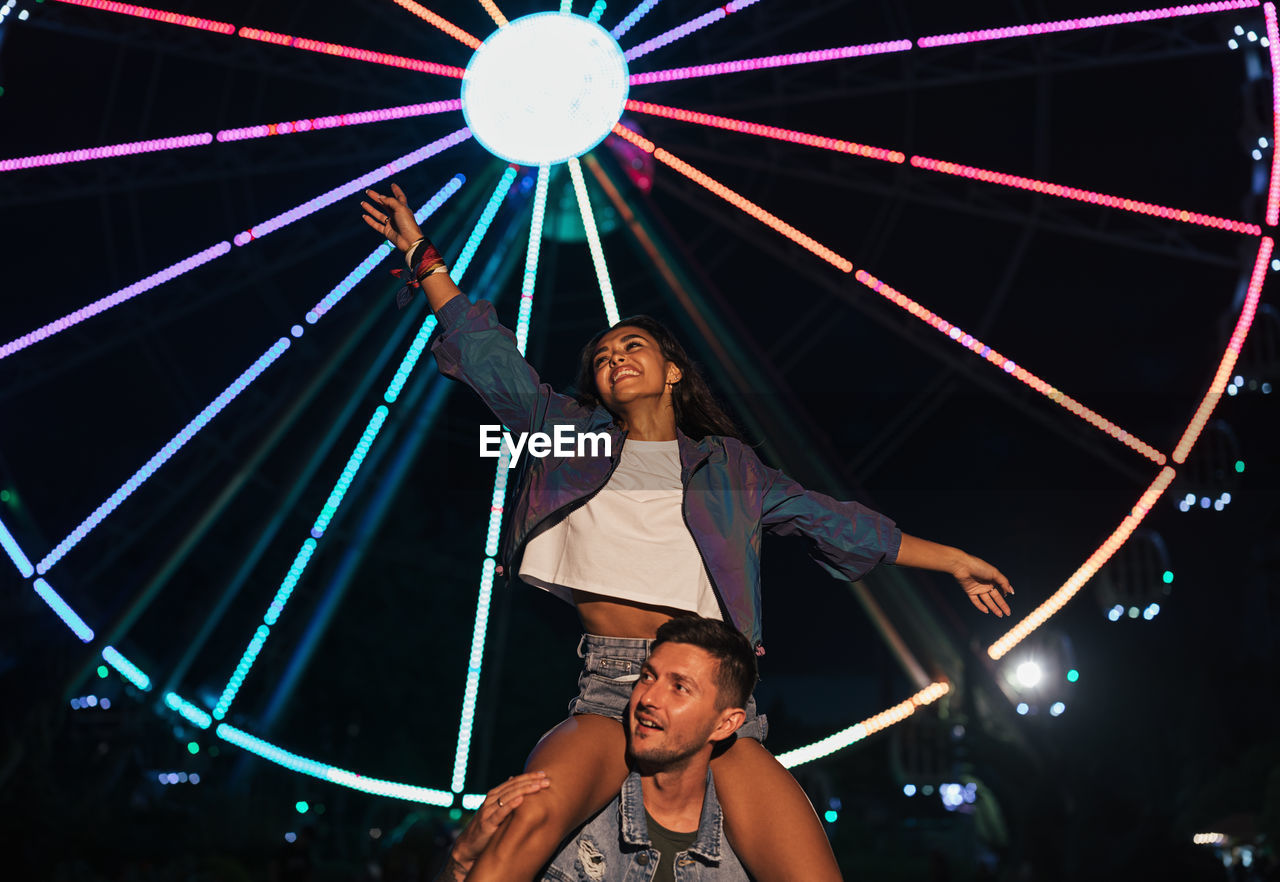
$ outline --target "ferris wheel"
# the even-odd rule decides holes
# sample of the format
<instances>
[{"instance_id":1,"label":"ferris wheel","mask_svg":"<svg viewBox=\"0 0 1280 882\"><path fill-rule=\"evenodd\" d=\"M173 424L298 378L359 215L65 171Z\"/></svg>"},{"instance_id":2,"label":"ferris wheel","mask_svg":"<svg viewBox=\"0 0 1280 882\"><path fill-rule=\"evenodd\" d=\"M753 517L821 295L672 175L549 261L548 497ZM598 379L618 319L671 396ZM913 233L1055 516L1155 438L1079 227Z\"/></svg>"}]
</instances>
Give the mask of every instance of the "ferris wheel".
<instances>
[{"instance_id":1,"label":"ferris wheel","mask_svg":"<svg viewBox=\"0 0 1280 882\"><path fill-rule=\"evenodd\" d=\"M470 516L487 518L467 654L450 673L463 681L449 780L397 781L338 765L314 745L273 743L233 713L239 692L277 631L363 468L406 469L416 447L386 440L392 427L441 405L419 362L436 322L431 315L402 327L374 358L332 433L302 451L295 489L275 488L278 509L221 590L187 600L209 612L170 669L156 668L133 627L197 550L225 539L217 524L261 464L271 461L288 415L268 413L261 388L282 382L299 411L311 405L374 325L346 311L395 249L385 243L357 254L352 239L296 233L319 216L338 227L337 207L398 174L433 183L416 215L461 231L451 246L453 280L477 292L513 271L521 280L515 335L523 353L533 328L542 249L571 199L601 303L597 316L613 324L627 305L602 239L606 228L628 228L654 267L668 266L671 247L638 207L658 176L681 181L683 200L838 298L878 303L925 345L967 365L985 387L1040 398L1082 437L1145 476L1129 510L1103 513L1107 537L986 651L999 660L1074 599L1167 494L1230 384L1273 260L1272 228L1280 221L1280 179L1272 146L1279 135L1271 82L1280 51L1274 3L1234 0L904 36L900 27L863 41L769 54L795 17L843 35L839 2L799 15L769 9L772 0L737 0L655 29L657 0L636 5L568 2L508 19L502 3L480 0L462 27L415 0L374 1L329 16L249 7L235 23L179 11L100 0L9 1L0 15L0 37L13 52L30 26L47 39L102 40L119 50L98 132L80 125L71 92L56 106L22 103L12 125L53 130L59 148L0 156L0 201L26 217L49 220L59 198L99 202L100 218L78 218L79 234L131 255L44 298L6 298L0 365L9 413L23 431L0 443L6 471L21 479L38 466L22 459L110 437L111 455L76 461L76 482L32 481L59 499L49 512L81 511L69 521L41 518L38 494L27 493L24 516L0 508L0 541L22 580L96 656L99 660L178 720L289 770L362 791L444 807L476 808L484 782L467 776L487 642L508 468L499 460L492 488ZM973 181L974 193L1026 192L1043 204L1086 205L1099 212L1095 233L1136 249L1185 254L1202 246L1179 239L1181 229L1217 233L1217 267L1234 265L1221 251L1246 251L1229 334L1190 413L1165 416L1182 427L1175 443L1166 446L1127 429L1124 416L1095 408L1016 345L954 316L829 236L830 227L770 202L770 171L784 165L823 187L845 165L929 178ZM1187 48L1179 28L1219 21L1265 91L1270 118L1255 151L1255 217L1239 219L1182 202L1174 186L1166 205L1082 180L1060 181L972 164L975 160L835 137L858 129L859 117L804 131L728 114L829 92L848 97L876 91L859 66L901 56L928 56L938 83L982 75L974 55L1082 33L1116 34L1115 52L1161 54ZM201 401L183 420L126 399L149 381L129 374L110 378L121 399L71 398L56 421L20 416L25 405L42 414L50 378L73 385L94 375L96 359L131 346L144 347L151 367L177 377L178 402ZM189 694L184 679L229 604L251 597L260 609L216 697ZM888 708L778 757L792 768L837 751L906 718L950 692L947 681L925 678ZM111 603L92 598L93 577L126 564L153 535L160 564ZM192 459L190 444L208 425L222 432L237 464L220 478ZM8 261L33 278L56 276L58 253L86 246L56 241L15 251ZM117 94L120 70L164 52L149 74L150 105L132 106ZM708 172L708 139L755 176L750 191ZM387 103L404 91L388 72L429 80L431 101ZM165 196L194 182L218 195L197 213ZM291 290L303 260L333 274L324 290ZM242 368L211 382L202 355L238 352ZM395 143L432 133L395 154L355 133L396 126ZM727 32L715 61L681 52L719 29ZM202 513L188 531L164 529L180 498ZM261 89L241 104L257 76L301 84L282 97ZM1149 221L1137 234L1106 228L1111 216ZM735 86L750 76L773 75L771 95ZM696 132L685 150L662 137L678 124ZM288 562L268 580L260 563L272 548ZM213 130L203 120L214 103L235 124ZM703 108L702 87L716 113L665 103L664 91ZM305 106L287 118L264 115L301 95ZM209 307L234 290L237 308L210 318ZM148 138L108 138L129 114L128 124ZM125 277L136 265L144 269L110 291L98 279ZM882 181L866 187L898 198L901 189ZM310 503L305 530L286 520ZM83 544L96 548L101 565L75 553ZM362 173L344 180L333 171L361 163ZM1072 49L1065 68L1095 61ZM358 505L382 511L389 502L376 495ZM380 521L360 520L350 545ZM353 579L359 555L337 564ZM677 297L690 285L666 272ZM168 120L152 109L180 106Z\"/></svg>"}]
</instances>

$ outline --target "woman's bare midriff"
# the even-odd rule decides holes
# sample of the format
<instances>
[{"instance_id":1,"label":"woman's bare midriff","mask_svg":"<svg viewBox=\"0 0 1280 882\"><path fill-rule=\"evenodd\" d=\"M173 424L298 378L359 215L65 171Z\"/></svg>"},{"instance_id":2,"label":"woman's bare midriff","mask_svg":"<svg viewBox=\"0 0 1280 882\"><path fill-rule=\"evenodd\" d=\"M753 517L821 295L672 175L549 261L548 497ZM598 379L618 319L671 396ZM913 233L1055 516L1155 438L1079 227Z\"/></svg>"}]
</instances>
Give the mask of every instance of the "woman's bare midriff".
<instances>
[{"instance_id":1,"label":"woman's bare midriff","mask_svg":"<svg viewBox=\"0 0 1280 882\"><path fill-rule=\"evenodd\" d=\"M587 633L603 636L653 639L660 626L674 617L692 614L685 610L626 602L574 589L573 598L584 629Z\"/></svg>"}]
</instances>

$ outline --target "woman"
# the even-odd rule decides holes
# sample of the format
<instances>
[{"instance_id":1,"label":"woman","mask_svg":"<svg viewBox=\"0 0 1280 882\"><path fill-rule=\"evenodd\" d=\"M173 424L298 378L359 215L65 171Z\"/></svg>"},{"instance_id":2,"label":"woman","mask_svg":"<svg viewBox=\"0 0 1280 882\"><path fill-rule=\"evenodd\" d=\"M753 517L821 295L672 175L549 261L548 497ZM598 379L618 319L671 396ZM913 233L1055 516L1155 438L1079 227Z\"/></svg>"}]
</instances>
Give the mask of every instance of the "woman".
<instances>
[{"instance_id":1,"label":"woman","mask_svg":"<svg viewBox=\"0 0 1280 882\"><path fill-rule=\"evenodd\" d=\"M434 246L422 236L402 191L393 183L393 198L368 190L364 221L404 252L413 278L425 293L442 329L433 346L441 371L470 385L512 432L548 432L565 425L582 434L608 435L611 455L530 458L512 507L502 555L509 572L573 602L587 634L579 648L586 662L569 718L545 736L532 753L526 768L546 771L552 785L518 807L467 877L474 882L530 880L568 833L611 800L626 775L623 708L656 629L671 617L692 612L731 621L761 653L759 550L764 531L807 538L812 556L835 577L856 580L880 562L951 572L979 611L1010 614L1003 594L1013 591L999 570L963 551L901 534L889 519L856 503L840 502L808 490L762 463L739 438L678 343L661 326L647 318L628 319L595 337L582 352L577 400L553 392L519 354L510 331L498 324L490 305L461 298ZM732 847L757 880L839 880L840 874L821 825L800 786L761 744L766 728L751 700L740 736L711 764Z\"/></svg>"}]
</instances>

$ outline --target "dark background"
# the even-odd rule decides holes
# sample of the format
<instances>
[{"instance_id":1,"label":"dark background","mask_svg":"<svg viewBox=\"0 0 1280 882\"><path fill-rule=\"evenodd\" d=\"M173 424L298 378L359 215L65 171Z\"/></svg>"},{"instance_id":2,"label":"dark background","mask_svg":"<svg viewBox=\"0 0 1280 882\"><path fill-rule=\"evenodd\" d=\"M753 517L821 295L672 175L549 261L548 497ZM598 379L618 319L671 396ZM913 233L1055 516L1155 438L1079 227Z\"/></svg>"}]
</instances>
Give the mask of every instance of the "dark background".
<instances>
[{"instance_id":1,"label":"dark background","mask_svg":"<svg viewBox=\"0 0 1280 882\"><path fill-rule=\"evenodd\" d=\"M1236 372L1244 381L1126 552L1021 649L1075 664L1081 676L1018 717L1011 701L957 700L796 771L820 811L839 809L828 829L849 878L1226 878L1218 853L1191 845L1192 834L1218 829L1260 850L1253 874L1280 833L1280 753L1277 749L1278 507L1275 406L1280 324L1264 302ZM650 194L626 188L727 327L730 357L768 378L745 395L722 382L711 351L621 227L603 241L622 314L648 312L676 326L740 418L780 408L810 453L785 467L804 476L820 462L854 495L895 518L905 531L959 546L994 562L1013 580L1018 619L1060 586L1121 522L1158 469L662 165ZM1239 310L1257 239L651 117L633 119L649 137L1168 453L1209 384ZM1265 32L1260 9L635 87L631 97L864 143L1262 224L1271 134L1269 60L1233 28ZM12 570L0 577L0 808L13 878L289 878L285 832L307 832L316 878L421 878L455 816L297 776L199 731L117 678L93 675L93 658ZM449 396L371 539L360 539L361 513L392 478L387 458L363 471L234 704L227 721L304 756L375 777L448 789L493 472L474 452L485 410L461 388ZM376 245L350 198L0 362L0 515L33 559L49 550ZM373 273L49 574L58 590L100 633L126 609L355 328L375 314L331 380L299 414L118 646L162 684L215 606L236 569L347 402L355 412L176 691L212 707L399 361L375 365L386 342L422 323L423 304L397 314L384 266ZM455 113L0 175L0 336L6 342L460 127ZM0 27L0 158L457 97L457 81L58 4L22 2ZM767 543L765 656L759 693L779 753L866 718L915 692L850 591L810 564L799 544ZM633 71L1122 11L1108 2L762 2L633 63ZM539 734L559 720L574 687L576 620L551 597L498 582L467 791L477 793L517 770ZM172 11L462 66L470 51L390 2L171 2ZM570 382L578 346L605 322L585 244L547 240L543 247L528 357L557 388ZM871 586L899 617L891 591L910 591L946 631L912 647L934 677L955 657L990 697L1002 671L983 651L1010 623L977 615L944 576ZM417 203L461 170L469 181L428 227L454 253L503 167L472 140L395 177ZM525 236L498 237L529 197L526 169L469 273L473 283L514 249L516 272L485 293L514 324ZM620 41L627 48L712 7L667 1ZM903 786L976 781L978 801L956 812ZM306 633L317 647L276 719L263 716ZM315 624L344 553L364 555L327 628ZM1115 590L1160 599L1156 618L1106 620ZM431 7L482 38L493 25L477 2ZM1143 549L1164 548L1169 594L1133 575ZM1232 493L1225 509L1178 511L1178 499ZM70 698L110 696L111 710L71 711ZM200 785L158 785L166 771L201 774ZM595 152L617 175L619 154L609 143ZM631 6L611 3L601 22L611 28ZM511 18L543 5L502 2ZM769 460L779 439L751 436Z\"/></svg>"}]
</instances>

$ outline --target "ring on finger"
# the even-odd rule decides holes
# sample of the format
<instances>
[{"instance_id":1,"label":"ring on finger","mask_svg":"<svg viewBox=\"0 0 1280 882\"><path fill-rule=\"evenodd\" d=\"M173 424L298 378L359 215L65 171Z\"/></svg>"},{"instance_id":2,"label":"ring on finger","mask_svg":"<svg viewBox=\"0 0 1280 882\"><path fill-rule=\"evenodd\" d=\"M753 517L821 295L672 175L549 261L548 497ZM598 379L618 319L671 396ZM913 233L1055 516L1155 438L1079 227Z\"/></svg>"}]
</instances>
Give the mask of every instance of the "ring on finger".
<instances>
[{"instance_id":1,"label":"ring on finger","mask_svg":"<svg viewBox=\"0 0 1280 882\"><path fill-rule=\"evenodd\" d=\"M503 807L503 802L501 798L499 798L497 803L499 807Z\"/></svg>"}]
</instances>

